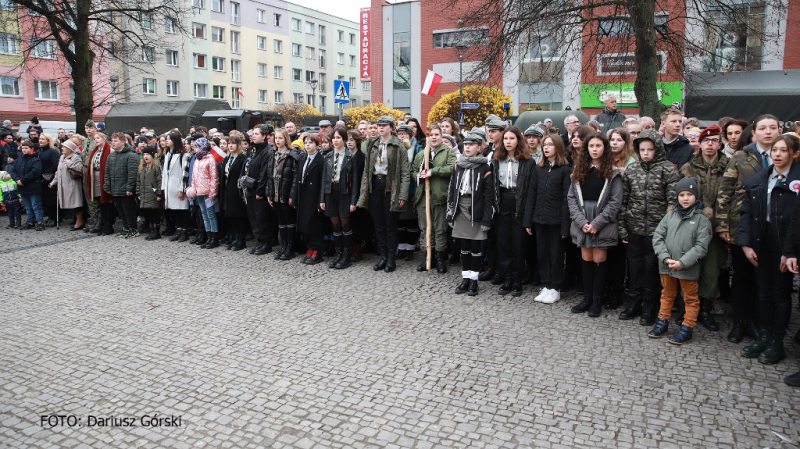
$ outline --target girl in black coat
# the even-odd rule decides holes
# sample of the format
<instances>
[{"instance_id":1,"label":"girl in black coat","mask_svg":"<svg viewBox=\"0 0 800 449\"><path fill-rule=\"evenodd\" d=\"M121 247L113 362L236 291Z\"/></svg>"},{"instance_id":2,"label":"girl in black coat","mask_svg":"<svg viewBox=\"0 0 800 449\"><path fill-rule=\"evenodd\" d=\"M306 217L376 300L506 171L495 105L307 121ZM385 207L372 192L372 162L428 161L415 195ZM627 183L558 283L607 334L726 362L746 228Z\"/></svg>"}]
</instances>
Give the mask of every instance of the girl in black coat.
<instances>
[{"instance_id":1,"label":"girl in black coat","mask_svg":"<svg viewBox=\"0 0 800 449\"><path fill-rule=\"evenodd\" d=\"M297 167L297 161L300 157L300 151L292 148L288 131L280 128L275 134L275 154L273 176L274 187L272 196L269 200L269 204L274 210L277 216L279 235L281 242L281 248L275 256L275 260L288 260L294 257L294 244L297 220L296 211L292 204L293 200Z\"/></svg>"},{"instance_id":2,"label":"girl in black coat","mask_svg":"<svg viewBox=\"0 0 800 449\"><path fill-rule=\"evenodd\" d=\"M57 215L57 188L48 186L52 181L57 170L60 157L60 153L53 145L53 138L48 134L41 134L39 141L40 146L39 155L42 165L42 199L42 203L45 214L48 219L45 223L46 226L54 226Z\"/></svg>"},{"instance_id":3,"label":"girl in black coat","mask_svg":"<svg viewBox=\"0 0 800 449\"><path fill-rule=\"evenodd\" d=\"M744 184L745 193L741 209L738 240L746 257L756 268L759 291L758 305L759 339L742 349L742 357L758 358L759 362L767 364L777 363L785 357L783 342L791 314L791 293L793 274L787 270L787 255L796 257L796 250L793 246L795 238L790 233L790 222L800 190L800 166L793 159L800 149L800 141L792 136L779 136L773 143L769 154L774 164L747 179Z\"/></svg>"},{"instance_id":4,"label":"girl in black coat","mask_svg":"<svg viewBox=\"0 0 800 449\"><path fill-rule=\"evenodd\" d=\"M296 185L294 192L293 205L297 208L298 231L302 233L308 250L301 262L310 266L323 261L323 237L325 230L325 218L320 208L320 201L324 161L318 147L320 142L318 136L309 134L305 137L304 144L305 152L301 156L298 162L298 173L295 179Z\"/></svg>"},{"instance_id":5,"label":"girl in black coat","mask_svg":"<svg viewBox=\"0 0 800 449\"><path fill-rule=\"evenodd\" d=\"M351 214L355 211L360 191L355 188L359 185L354 178L356 174L354 155L346 148L346 142L348 138L346 128L336 127L331 134L332 150L323 157L324 165L322 194L320 200L320 207L331 220L336 252L334 259L329 263L329 268L343 269L351 265L353 234L350 222Z\"/></svg>"},{"instance_id":6,"label":"girl in black coat","mask_svg":"<svg viewBox=\"0 0 800 449\"><path fill-rule=\"evenodd\" d=\"M535 168L528 197L523 220L527 233L532 235L534 227L537 241L537 254L539 274L542 284L541 292L533 300L549 304L557 302L560 298L560 290L563 278L564 252L564 242L569 237L570 218L567 201L567 196L570 185L571 168L568 163L562 138L558 135L552 134L545 137L542 145L543 157Z\"/></svg>"},{"instance_id":7,"label":"girl in black coat","mask_svg":"<svg viewBox=\"0 0 800 449\"><path fill-rule=\"evenodd\" d=\"M360 192L361 186L361 181L366 161L366 156L364 152L360 150L361 146L361 134L356 130L348 130L346 145L353 158L353 169L354 173L353 188L355 192ZM361 247L361 243L366 237L368 233L370 217L367 211L356 209L351 215L351 225L353 232L352 261L355 262L362 260Z\"/></svg>"},{"instance_id":8,"label":"girl in black coat","mask_svg":"<svg viewBox=\"0 0 800 449\"><path fill-rule=\"evenodd\" d=\"M231 135L228 139L228 155L223 159L220 177L220 190L221 206L228 224L228 228L234 237L226 247L230 250L238 251L246 248L245 238L248 226L246 206L237 183L243 172L245 157L241 137Z\"/></svg>"}]
</instances>

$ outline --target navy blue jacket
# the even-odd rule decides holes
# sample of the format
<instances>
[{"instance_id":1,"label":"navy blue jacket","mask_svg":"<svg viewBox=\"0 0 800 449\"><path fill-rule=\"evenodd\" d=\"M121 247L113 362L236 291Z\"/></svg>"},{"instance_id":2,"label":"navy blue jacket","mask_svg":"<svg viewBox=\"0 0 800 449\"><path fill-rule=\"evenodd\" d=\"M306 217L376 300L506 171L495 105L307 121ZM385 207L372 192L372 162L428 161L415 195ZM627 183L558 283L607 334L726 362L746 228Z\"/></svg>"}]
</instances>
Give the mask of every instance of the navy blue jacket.
<instances>
[{"instance_id":1,"label":"navy blue jacket","mask_svg":"<svg viewBox=\"0 0 800 449\"><path fill-rule=\"evenodd\" d=\"M752 248L758 253L763 243L768 224L777 236L782 245L785 243L797 196L796 190L800 190L800 165L793 163L783 184L774 188L770 197L769 211L770 217L769 224L767 220L767 194L769 177L773 172L774 166L770 165L767 169L753 175L746 180L744 184L745 193L741 210L741 219L739 223L739 231L738 242L740 246L748 246Z\"/></svg>"},{"instance_id":2,"label":"navy blue jacket","mask_svg":"<svg viewBox=\"0 0 800 449\"><path fill-rule=\"evenodd\" d=\"M16 160L14 164L6 167L9 174L14 181L22 181L22 186L18 185L18 193L22 195L41 194L42 190L41 182L42 176L42 163L37 153L33 154L24 154Z\"/></svg>"},{"instance_id":3,"label":"navy blue jacket","mask_svg":"<svg viewBox=\"0 0 800 449\"><path fill-rule=\"evenodd\" d=\"M541 167L537 164L534 169L524 213L523 226L527 228L532 228L533 224L550 225L561 225L561 235L569 235L571 219L570 217L567 198L571 181L570 177L572 170L569 165L551 166L549 161L545 160L545 166Z\"/></svg>"}]
</instances>

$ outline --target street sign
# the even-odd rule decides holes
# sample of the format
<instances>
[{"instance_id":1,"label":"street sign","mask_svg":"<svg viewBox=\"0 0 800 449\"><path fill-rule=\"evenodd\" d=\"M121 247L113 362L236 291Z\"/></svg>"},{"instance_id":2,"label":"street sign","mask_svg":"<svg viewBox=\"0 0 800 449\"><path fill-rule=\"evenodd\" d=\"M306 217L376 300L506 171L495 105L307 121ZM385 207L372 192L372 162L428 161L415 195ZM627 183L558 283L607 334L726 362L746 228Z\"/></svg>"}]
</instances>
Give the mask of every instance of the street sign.
<instances>
[{"instance_id":1,"label":"street sign","mask_svg":"<svg viewBox=\"0 0 800 449\"><path fill-rule=\"evenodd\" d=\"M478 109L480 105L478 104L480 103L461 103L461 109Z\"/></svg>"},{"instance_id":2,"label":"street sign","mask_svg":"<svg viewBox=\"0 0 800 449\"><path fill-rule=\"evenodd\" d=\"M505 110L509 110L510 108L510 103L506 102L505 102L503 106L504 111Z\"/></svg>"},{"instance_id":3,"label":"street sign","mask_svg":"<svg viewBox=\"0 0 800 449\"><path fill-rule=\"evenodd\" d=\"M345 104L350 102L349 90L350 88L349 82L341 80L334 80L334 93L335 91L334 103L340 103Z\"/></svg>"}]
</instances>

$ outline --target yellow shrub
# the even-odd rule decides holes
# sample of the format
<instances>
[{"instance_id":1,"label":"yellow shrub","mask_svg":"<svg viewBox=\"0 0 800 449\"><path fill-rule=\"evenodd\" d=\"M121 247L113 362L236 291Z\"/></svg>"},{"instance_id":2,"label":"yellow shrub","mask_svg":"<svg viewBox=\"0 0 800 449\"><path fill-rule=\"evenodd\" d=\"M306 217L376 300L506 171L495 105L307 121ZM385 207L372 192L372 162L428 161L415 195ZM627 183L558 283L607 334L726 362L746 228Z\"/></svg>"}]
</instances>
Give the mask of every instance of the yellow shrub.
<instances>
[{"instance_id":1,"label":"yellow shrub","mask_svg":"<svg viewBox=\"0 0 800 449\"><path fill-rule=\"evenodd\" d=\"M344 120L349 128L356 128L358 123L362 120L370 121L377 120L380 116L389 115L395 118L395 120L401 120L405 114L403 111L395 109L390 109L383 103L372 103L362 107L354 107L346 110L345 113Z\"/></svg>"},{"instance_id":2,"label":"yellow shrub","mask_svg":"<svg viewBox=\"0 0 800 449\"><path fill-rule=\"evenodd\" d=\"M306 103L286 103L275 105L272 109L272 111L279 113L283 116L286 122L294 122L299 128L303 126L303 118L311 116L322 116L322 114L313 106Z\"/></svg>"},{"instance_id":3,"label":"yellow shrub","mask_svg":"<svg viewBox=\"0 0 800 449\"><path fill-rule=\"evenodd\" d=\"M469 130L476 126L482 126L487 116L492 113L504 119L506 112L503 108L504 103L511 103L511 96L503 94L502 90L494 87L487 87L479 85L471 85L463 88L463 103L476 103L480 105L478 109L464 110L464 117L465 129ZM443 95L437 103L433 106L428 115L428 123L434 123L448 116L458 122L459 104L459 90ZM511 115L513 111L509 110L508 114Z\"/></svg>"}]
</instances>

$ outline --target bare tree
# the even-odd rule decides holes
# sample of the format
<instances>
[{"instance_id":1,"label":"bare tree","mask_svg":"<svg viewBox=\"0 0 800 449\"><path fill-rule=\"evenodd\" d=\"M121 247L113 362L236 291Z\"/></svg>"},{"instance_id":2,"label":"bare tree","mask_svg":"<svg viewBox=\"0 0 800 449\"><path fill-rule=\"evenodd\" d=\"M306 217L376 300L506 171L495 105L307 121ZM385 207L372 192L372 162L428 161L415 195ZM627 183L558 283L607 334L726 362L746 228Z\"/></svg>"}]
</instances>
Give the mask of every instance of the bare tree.
<instances>
[{"instance_id":1,"label":"bare tree","mask_svg":"<svg viewBox=\"0 0 800 449\"><path fill-rule=\"evenodd\" d=\"M657 84L669 74L681 74L687 71L725 71L758 70L771 54L769 48L776 49L787 27L788 0L688 0L682 1L646 0L435 0L443 5L442 11L468 9L469 13L457 18L464 29L489 29L486 45L468 45L469 59L475 61L470 76L476 79L484 79L500 66L507 71L523 61L520 79L524 82L560 80L566 64L580 64L579 70L595 74L600 64L597 56L613 54L634 56L617 58L615 66L623 69L602 78L610 83L630 82L634 78L634 90L641 114L658 118L664 107L659 100Z\"/></svg>"},{"instance_id":2,"label":"bare tree","mask_svg":"<svg viewBox=\"0 0 800 449\"><path fill-rule=\"evenodd\" d=\"M152 67L165 32L186 35L190 32L184 20L190 12L186 2L162 0L6 0L9 4L16 7L16 14L6 14L2 16L0 25L5 29L14 28L10 22L16 21L21 36L20 45L23 57L21 64L23 70L32 71L44 59L55 59L58 54L67 62L69 74L55 74L52 76L71 79L74 91L74 110L77 124L81 124L90 118L95 108L109 103L116 94L110 80L97 80L95 76L102 64L116 63L141 67L147 65ZM109 95L95 96L99 86L111 87Z\"/></svg>"}]
</instances>

